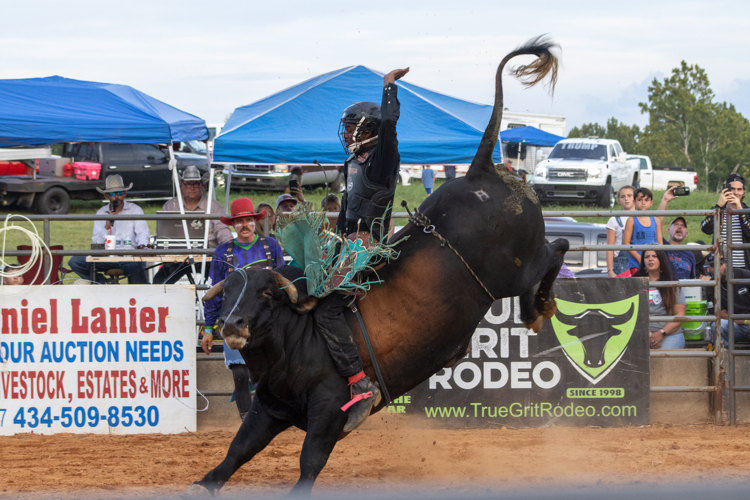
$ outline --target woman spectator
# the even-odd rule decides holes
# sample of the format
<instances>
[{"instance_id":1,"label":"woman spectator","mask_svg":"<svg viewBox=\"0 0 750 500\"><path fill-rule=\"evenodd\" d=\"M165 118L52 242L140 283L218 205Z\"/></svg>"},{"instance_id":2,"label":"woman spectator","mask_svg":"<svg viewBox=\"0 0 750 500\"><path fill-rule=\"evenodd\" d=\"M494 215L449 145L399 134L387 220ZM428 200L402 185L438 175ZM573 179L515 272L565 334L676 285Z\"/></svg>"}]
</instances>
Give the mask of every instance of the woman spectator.
<instances>
[{"instance_id":1,"label":"woman spectator","mask_svg":"<svg viewBox=\"0 0 750 500\"><path fill-rule=\"evenodd\" d=\"M257 209L259 212L265 209L266 213L265 218L259 222L259 232L266 236L274 236L276 228L275 226L276 222L276 215L274 210L272 206L268 203L263 202L258 204ZM265 233L265 226L266 220L268 225L268 234Z\"/></svg>"},{"instance_id":2,"label":"woman spectator","mask_svg":"<svg viewBox=\"0 0 750 500\"><path fill-rule=\"evenodd\" d=\"M610 218L607 224L607 245L621 245L623 241L623 236L625 227L629 218L628 216L620 217L619 216ZM614 277L628 270L628 252L624 251L607 251L607 268L609 277ZM635 200L634 196L635 188L629 185L621 188L618 193L618 199L621 205L624 210L635 211Z\"/></svg>"},{"instance_id":3,"label":"woman spectator","mask_svg":"<svg viewBox=\"0 0 750 500\"><path fill-rule=\"evenodd\" d=\"M654 316L684 316L686 311L686 299L681 288L667 287L649 288L649 315ZM649 326L650 336L650 348L655 349L680 349L685 347L685 341L680 322L650 322ZM673 281L672 273L665 252L660 250L647 250L643 252L640 267L634 276L647 276L650 282L665 281Z\"/></svg>"}]
</instances>

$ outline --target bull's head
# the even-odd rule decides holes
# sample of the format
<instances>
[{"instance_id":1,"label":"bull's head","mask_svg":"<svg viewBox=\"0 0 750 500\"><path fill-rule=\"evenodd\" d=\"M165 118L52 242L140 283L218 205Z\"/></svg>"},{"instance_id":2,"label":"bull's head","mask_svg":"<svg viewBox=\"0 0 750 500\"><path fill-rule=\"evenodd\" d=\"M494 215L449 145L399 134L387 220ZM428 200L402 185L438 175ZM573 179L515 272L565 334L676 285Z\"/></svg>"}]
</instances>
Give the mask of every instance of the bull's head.
<instances>
[{"instance_id":1,"label":"bull's head","mask_svg":"<svg viewBox=\"0 0 750 500\"><path fill-rule=\"evenodd\" d=\"M218 320L218 331L226 341L228 346L233 349L242 349L253 336L259 338L270 331L273 319L276 315L278 308L290 306L299 313L306 313L313 309L317 303L317 298L306 295L301 302L297 289L294 284L277 272L264 270L239 270L230 274L227 278L213 286L203 297L204 302L223 293L222 309Z\"/></svg>"},{"instance_id":2,"label":"bull's head","mask_svg":"<svg viewBox=\"0 0 750 500\"><path fill-rule=\"evenodd\" d=\"M634 304L624 315L611 315L599 309L590 309L576 315L565 315L558 310L555 316L559 321L567 325L575 325L575 328L568 331L568 335L576 337L580 340L584 348L584 363L588 366L595 368L604 365L604 354L607 343L611 337L621 334L619 330L612 328L613 325L621 325L628 322L634 314Z\"/></svg>"}]
</instances>

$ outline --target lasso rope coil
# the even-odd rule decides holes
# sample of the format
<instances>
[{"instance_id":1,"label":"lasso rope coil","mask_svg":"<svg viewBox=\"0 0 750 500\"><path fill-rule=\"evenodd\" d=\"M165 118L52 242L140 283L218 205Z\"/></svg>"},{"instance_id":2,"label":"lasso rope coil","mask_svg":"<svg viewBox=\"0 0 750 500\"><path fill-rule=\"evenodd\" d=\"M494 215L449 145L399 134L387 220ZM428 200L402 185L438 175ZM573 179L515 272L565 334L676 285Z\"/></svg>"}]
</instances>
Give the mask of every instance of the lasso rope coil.
<instances>
[{"instance_id":1,"label":"lasso rope coil","mask_svg":"<svg viewBox=\"0 0 750 500\"><path fill-rule=\"evenodd\" d=\"M38 232L36 226L27 217L20 215L8 214L0 231L2 235L2 248L0 251L0 265L2 265L0 272L0 288L5 278L21 276L37 266L37 271L31 283L35 282L43 266L37 265L44 256L45 250L49 258L50 265L43 282L47 282L52 270L52 256L50 250ZM5 256L6 242L9 231L18 231L28 237L31 242L31 255L29 259L25 264L16 266L5 261ZM29 223L32 227L33 231L17 225L10 220L16 218ZM8 272L9 266L12 266L13 271ZM3 286L1 289L7 293Z\"/></svg>"}]
</instances>

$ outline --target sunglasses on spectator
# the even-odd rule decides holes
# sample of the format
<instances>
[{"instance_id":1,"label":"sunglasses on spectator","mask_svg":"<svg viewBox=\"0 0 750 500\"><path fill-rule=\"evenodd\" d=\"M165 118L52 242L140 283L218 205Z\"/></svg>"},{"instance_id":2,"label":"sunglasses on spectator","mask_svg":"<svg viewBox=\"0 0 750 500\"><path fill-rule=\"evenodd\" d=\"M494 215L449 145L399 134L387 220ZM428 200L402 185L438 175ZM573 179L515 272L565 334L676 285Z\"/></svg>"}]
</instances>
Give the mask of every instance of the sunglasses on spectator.
<instances>
[{"instance_id":1,"label":"sunglasses on spectator","mask_svg":"<svg viewBox=\"0 0 750 500\"><path fill-rule=\"evenodd\" d=\"M117 192L112 192L108 193L110 197L120 196L124 195L124 191L115 191Z\"/></svg>"}]
</instances>

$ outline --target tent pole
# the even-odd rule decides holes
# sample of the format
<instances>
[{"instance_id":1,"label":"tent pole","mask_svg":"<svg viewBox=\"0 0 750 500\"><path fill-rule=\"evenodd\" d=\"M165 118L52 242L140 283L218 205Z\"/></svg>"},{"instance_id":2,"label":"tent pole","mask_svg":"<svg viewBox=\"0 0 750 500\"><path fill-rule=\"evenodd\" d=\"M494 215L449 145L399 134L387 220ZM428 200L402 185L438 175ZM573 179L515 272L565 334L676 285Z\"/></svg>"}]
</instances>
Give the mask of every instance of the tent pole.
<instances>
[{"instance_id":1,"label":"tent pole","mask_svg":"<svg viewBox=\"0 0 750 500\"><path fill-rule=\"evenodd\" d=\"M227 171L228 171L227 178L225 184L225 200L224 209L226 213L229 213L229 203L231 187L232 173L232 165L229 165Z\"/></svg>"},{"instance_id":2,"label":"tent pole","mask_svg":"<svg viewBox=\"0 0 750 500\"><path fill-rule=\"evenodd\" d=\"M212 209L215 170L212 167L212 159L213 141L209 140L207 144L207 161L209 169L209 186L207 195L208 197L205 214L210 214ZM208 248L209 231L210 229L211 221L207 219L205 228L203 246L204 250ZM206 263L206 257L205 253L202 257L202 274L205 276Z\"/></svg>"},{"instance_id":3,"label":"tent pole","mask_svg":"<svg viewBox=\"0 0 750 500\"><path fill-rule=\"evenodd\" d=\"M171 141L168 148L170 158L169 162L169 166L172 171L173 185L176 191L178 203L181 215L185 215L185 209L182 195L179 183L179 179L176 166L176 159L174 153L173 144ZM186 241L187 249L191 250L191 244L186 220L182 218L182 224ZM197 274L194 264L191 264L194 280ZM192 260L193 255L189 255L188 258Z\"/></svg>"}]
</instances>

